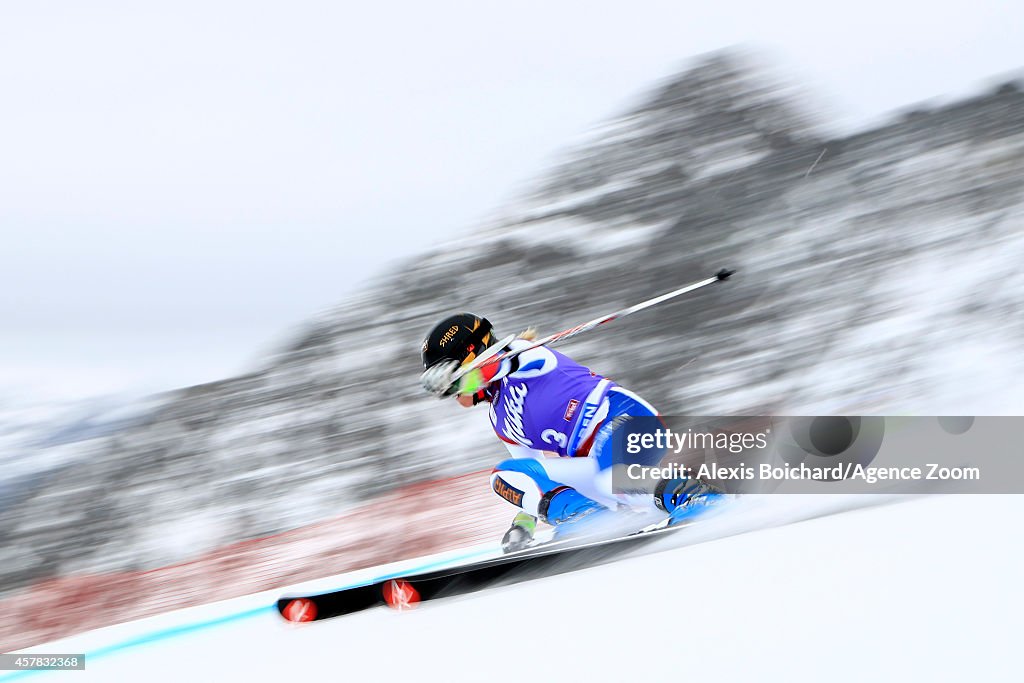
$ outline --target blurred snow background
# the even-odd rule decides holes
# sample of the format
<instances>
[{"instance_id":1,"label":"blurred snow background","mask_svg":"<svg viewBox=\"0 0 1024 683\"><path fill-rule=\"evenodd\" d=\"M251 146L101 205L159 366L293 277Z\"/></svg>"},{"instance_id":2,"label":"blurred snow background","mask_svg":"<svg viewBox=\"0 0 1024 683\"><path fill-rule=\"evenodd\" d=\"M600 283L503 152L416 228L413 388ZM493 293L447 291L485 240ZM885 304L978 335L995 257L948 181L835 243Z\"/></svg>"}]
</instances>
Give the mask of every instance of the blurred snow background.
<instances>
[{"instance_id":1,"label":"blurred snow background","mask_svg":"<svg viewBox=\"0 0 1024 683\"><path fill-rule=\"evenodd\" d=\"M661 85L598 135L573 148L527 192L471 234L397 265L334 309L308 322L290 341L245 374L165 394L146 405L92 402L53 413L24 411L8 431L8 448L21 475L3 508L3 534L11 559L2 570L7 590L48 574L157 566L213 550L229 542L294 529L401 486L483 468L501 455L481 413L425 399L417 388L419 340L438 315L464 308L486 314L503 334L533 325L552 330L630 304L727 266L740 269L734 281L624 321L567 346L578 358L646 396L668 414L873 412L895 414L1014 414L1024 409L1022 375L1024 260L1024 92L1013 82L954 103L895 116L886 126L831 138L786 90L739 53L710 55Z\"/></svg>"},{"instance_id":2,"label":"blurred snow background","mask_svg":"<svg viewBox=\"0 0 1024 683\"><path fill-rule=\"evenodd\" d=\"M1022 412L1024 93L1011 77L977 81L1021 65L1014 9L996 1L928 8L880 3L851 9L738 3L683 9L676 3L643 3L630 13L584 4L520 5L497 16L448 4L393 17L308 2L282 9L257 3L175 3L173 9L109 6L1 10L0 79L11 103L0 131L0 260L0 460L0 595L64 574L147 569L196 557L230 544L315 523L397 487L488 466L501 456L481 414L428 400L416 388L419 340L436 317L463 308L486 314L506 334L531 325L554 331L730 266L740 268L734 282L583 337L565 350L651 399L666 413L829 412L1016 414ZM739 41L762 45L762 51L717 53L680 64L680 56Z\"/></svg>"}]
</instances>

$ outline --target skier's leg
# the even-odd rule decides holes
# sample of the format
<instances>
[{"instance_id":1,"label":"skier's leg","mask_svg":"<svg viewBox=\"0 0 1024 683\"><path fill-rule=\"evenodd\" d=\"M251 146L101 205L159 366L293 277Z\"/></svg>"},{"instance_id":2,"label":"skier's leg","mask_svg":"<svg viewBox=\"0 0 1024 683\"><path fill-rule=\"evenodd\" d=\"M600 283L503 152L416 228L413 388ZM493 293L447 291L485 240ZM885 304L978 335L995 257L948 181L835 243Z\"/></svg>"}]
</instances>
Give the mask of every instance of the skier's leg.
<instances>
[{"instance_id":1,"label":"skier's leg","mask_svg":"<svg viewBox=\"0 0 1024 683\"><path fill-rule=\"evenodd\" d=\"M617 497L610 495L610 488L599 486L597 460L588 457L564 458L550 458L543 461L542 465L550 479L564 485L570 486L583 495L602 504L606 507L614 509L618 507L620 503Z\"/></svg>"},{"instance_id":2,"label":"skier's leg","mask_svg":"<svg viewBox=\"0 0 1024 683\"><path fill-rule=\"evenodd\" d=\"M635 394L619 387L609 390L608 400L610 405L607 419L595 436L590 455L597 460L598 471L595 477L596 484L604 495L613 495L613 472L616 466L627 466L632 463L647 466L659 465L665 454L665 449L644 449L627 457L620 453L617 462L614 456L611 437L620 424L616 424L616 418L657 417L658 413L651 405ZM723 491L694 477L659 481L653 496L649 493L624 493L614 494L619 501L636 511L648 512L657 515L668 513L672 524L678 523L702 507L720 502Z\"/></svg>"},{"instance_id":3,"label":"skier's leg","mask_svg":"<svg viewBox=\"0 0 1024 683\"><path fill-rule=\"evenodd\" d=\"M504 460L493 469L491 476L492 490L508 502L552 525L556 525L607 509L604 505L581 493L569 483L553 478L547 468L560 460L542 461L525 458ZM592 466L580 458L575 468L561 468L563 474L569 474L566 469L588 470L592 471Z\"/></svg>"},{"instance_id":4,"label":"skier's leg","mask_svg":"<svg viewBox=\"0 0 1024 683\"><path fill-rule=\"evenodd\" d=\"M617 464L620 468L634 463L646 466L653 466L659 464L665 453L664 449L645 449L638 453L629 456L628 463L623 462L621 453L619 462L615 461L611 436L619 429L624 418L647 417L658 417L658 412L652 405L634 393L619 387L614 387L608 393L609 408L607 418L594 437L589 459L594 461L596 470L593 477L593 484L601 497L611 497L619 503L639 512L659 513L655 502L649 493L614 493L613 476Z\"/></svg>"}]
</instances>

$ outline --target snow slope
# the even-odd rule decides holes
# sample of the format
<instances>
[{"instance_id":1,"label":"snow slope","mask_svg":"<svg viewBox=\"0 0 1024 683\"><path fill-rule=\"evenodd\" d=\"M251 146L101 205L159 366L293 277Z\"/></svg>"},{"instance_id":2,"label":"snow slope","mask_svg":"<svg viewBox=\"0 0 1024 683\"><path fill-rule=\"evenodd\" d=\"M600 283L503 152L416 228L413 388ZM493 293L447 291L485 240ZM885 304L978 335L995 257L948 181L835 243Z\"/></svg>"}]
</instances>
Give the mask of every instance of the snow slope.
<instances>
[{"instance_id":1,"label":"snow slope","mask_svg":"<svg viewBox=\"0 0 1024 683\"><path fill-rule=\"evenodd\" d=\"M281 622L270 606L274 596L265 594L190 611L160 619L112 627L32 648L36 652L90 652L86 671L0 676L0 681L18 679L86 681L272 680L352 680L481 681L486 680L749 680L1020 680L1023 668L1012 655L1022 629L1024 557L1015 522L1024 510L1024 496L946 496L868 508L629 558L607 565L427 605L405 614L382 609L318 624L292 625ZM768 497L781 510L765 514L793 515L792 499ZM220 619L201 628L187 625L199 619Z\"/></svg>"}]
</instances>

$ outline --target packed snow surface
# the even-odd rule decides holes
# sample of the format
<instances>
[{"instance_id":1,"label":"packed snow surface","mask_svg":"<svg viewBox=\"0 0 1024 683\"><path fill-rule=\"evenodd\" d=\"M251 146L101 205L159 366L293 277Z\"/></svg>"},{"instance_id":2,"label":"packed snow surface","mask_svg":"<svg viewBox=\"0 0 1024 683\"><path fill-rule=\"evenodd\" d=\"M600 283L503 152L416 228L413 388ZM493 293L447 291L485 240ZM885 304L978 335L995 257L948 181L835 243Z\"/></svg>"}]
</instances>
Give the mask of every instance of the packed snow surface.
<instances>
[{"instance_id":1,"label":"packed snow surface","mask_svg":"<svg viewBox=\"0 0 1024 683\"><path fill-rule=\"evenodd\" d=\"M217 610L228 617L203 628L158 629L159 619L112 627L36 647L33 652L90 652L85 671L45 675L45 679L85 681L154 680L358 680L473 681L518 679L560 681L648 680L667 676L684 680L833 681L896 680L1019 680L1021 665L1011 656L1022 628L1024 553L1015 528L1024 506L1020 496L945 496L900 501L685 545L667 537L663 548L609 564L433 603L402 613L383 608L320 623L297 625L284 623L270 606L277 595L265 594L181 613L216 618ZM744 518L777 524L806 515L809 506L819 505L819 512L836 512L811 499L767 496L750 505Z\"/></svg>"}]
</instances>

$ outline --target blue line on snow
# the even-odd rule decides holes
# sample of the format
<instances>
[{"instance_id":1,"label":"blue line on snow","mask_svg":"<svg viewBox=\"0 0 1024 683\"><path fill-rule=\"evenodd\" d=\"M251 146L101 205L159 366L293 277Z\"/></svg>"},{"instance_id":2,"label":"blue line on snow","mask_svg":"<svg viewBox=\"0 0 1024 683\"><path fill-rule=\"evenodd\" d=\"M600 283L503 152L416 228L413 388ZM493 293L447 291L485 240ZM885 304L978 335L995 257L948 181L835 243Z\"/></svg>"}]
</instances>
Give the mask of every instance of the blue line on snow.
<instances>
[{"instance_id":1,"label":"blue line on snow","mask_svg":"<svg viewBox=\"0 0 1024 683\"><path fill-rule=\"evenodd\" d=\"M146 644L156 642L259 615L270 611L277 612L276 602L271 605L254 608L209 620L167 628L126 640L85 654L86 664L99 658L124 650ZM368 581L354 584L346 584L336 588L319 591L325 593L368 585L393 578L429 571L444 566L452 565L492 553L491 549L474 551L463 555L441 560L383 575ZM36 674L46 673L41 670L16 671L8 675L0 675L0 682L14 681Z\"/></svg>"}]
</instances>

